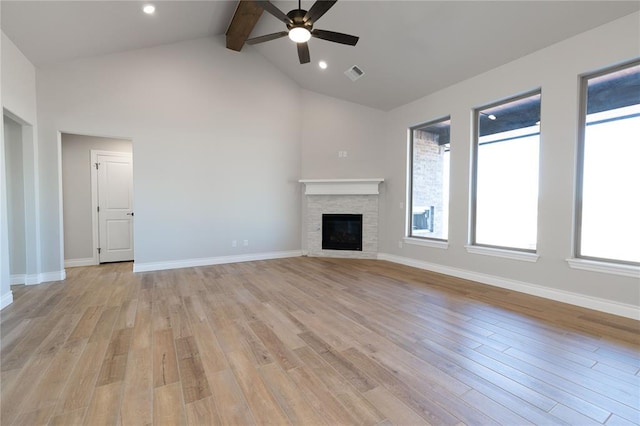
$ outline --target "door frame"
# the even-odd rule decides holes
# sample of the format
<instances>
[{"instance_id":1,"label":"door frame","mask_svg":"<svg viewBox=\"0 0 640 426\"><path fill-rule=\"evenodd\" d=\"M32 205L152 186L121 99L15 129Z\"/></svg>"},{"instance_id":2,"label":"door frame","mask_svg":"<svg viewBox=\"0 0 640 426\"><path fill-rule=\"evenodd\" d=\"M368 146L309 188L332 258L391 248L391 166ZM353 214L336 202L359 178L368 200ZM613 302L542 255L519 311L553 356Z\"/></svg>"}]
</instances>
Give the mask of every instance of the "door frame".
<instances>
[{"instance_id":1,"label":"door frame","mask_svg":"<svg viewBox=\"0 0 640 426\"><path fill-rule=\"evenodd\" d=\"M123 156L130 157L132 162L132 168L133 166L133 153L131 152L103 151L105 150L91 150L91 161L90 165L91 169L91 194L92 216L92 241L94 249L93 254L94 265L100 265L100 259L97 248L99 247L99 221L97 209L98 205L98 171L94 166L98 159L99 155ZM135 245L134 247L134 255L135 253Z\"/></svg>"},{"instance_id":2,"label":"door frame","mask_svg":"<svg viewBox=\"0 0 640 426\"><path fill-rule=\"evenodd\" d=\"M4 117L6 116L21 126L22 171L24 179L22 191L24 195L25 233L25 269L24 274L12 274L9 265L7 265L10 284L22 284L31 285L38 284L47 280L47 276L41 272L41 259L40 210L40 194L37 139L33 124L25 120L7 108L2 107L2 119L0 123L4 124ZM0 234L6 233L8 239L8 229L1 229ZM2 144L3 156L4 162L4 144ZM4 267L0 265L0 271ZM6 274L1 271L2 276Z\"/></svg>"},{"instance_id":3,"label":"door frame","mask_svg":"<svg viewBox=\"0 0 640 426\"><path fill-rule=\"evenodd\" d=\"M57 161L58 195L58 229L59 235L58 239L59 247L59 260L61 269L60 278L52 279L48 281L63 280L66 275L65 268L75 266L85 266L98 265L97 249L94 252L93 263L89 264L65 265L64 234L64 215L62 167L62 134L70 134L104 138L126 140L132 141L132 150L131 154L133 160L133 140L131 137L93 133L83 131L61 130L57 130ZM97 241L97 237L92 236L92 244L96 247ZM135 201L135 176L134 178L134 203ZM92 208L95 211L98 204ZM92 227L94 227L93 219L92 215Z\"/></svg>"}]
</instances>

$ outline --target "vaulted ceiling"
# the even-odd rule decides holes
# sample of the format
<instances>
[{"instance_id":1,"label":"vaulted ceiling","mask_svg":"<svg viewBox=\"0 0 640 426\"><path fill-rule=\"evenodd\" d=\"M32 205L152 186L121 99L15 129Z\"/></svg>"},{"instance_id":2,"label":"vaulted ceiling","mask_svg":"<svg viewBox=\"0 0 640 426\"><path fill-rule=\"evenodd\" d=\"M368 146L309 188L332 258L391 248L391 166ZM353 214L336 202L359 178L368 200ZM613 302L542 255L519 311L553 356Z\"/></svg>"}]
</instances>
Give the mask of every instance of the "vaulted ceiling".
<instances>
[{"instance_id":1,"label":"vaulted ceiling","mask_svg":"<svg viewBox=\"0 0 640 426\"><path fill-rule=\"evenodd\" d=\"M352 47L314 39L309 42L311 63L299 65L295 44L284 38L253 46L244 45L243 50L255 49L303 88L383 110L389 110L572 36L639 10L640 1L416 1L359 1L341 0L320 19L316 27L360 36L359 45ZM157 9L153 17L142 14L140 1L17 1L3 0L1 6L1 29L37 67L71 59L105 54L210 36L222 36L226 31L237 7L237 1L155 1ZM252 32L251 37L285 30L284 24L268 13L263 13ZM366 74L354 83L343 74L353 64L362 69ZM297 8L297 1L274 1L275 5L285 12ZM327 70L321 70L317 64L322 59L328 63ZM308 9L313 1L302 1L302 9Z\"/></svg>"}]
</instances>

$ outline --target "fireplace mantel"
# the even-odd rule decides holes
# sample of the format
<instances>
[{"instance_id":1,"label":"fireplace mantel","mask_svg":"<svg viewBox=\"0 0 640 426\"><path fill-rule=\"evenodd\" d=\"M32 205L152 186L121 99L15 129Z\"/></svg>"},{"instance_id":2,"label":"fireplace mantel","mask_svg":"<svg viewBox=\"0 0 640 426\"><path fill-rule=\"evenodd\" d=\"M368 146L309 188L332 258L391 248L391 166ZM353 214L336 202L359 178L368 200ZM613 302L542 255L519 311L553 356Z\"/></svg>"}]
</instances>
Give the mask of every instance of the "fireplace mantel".
<instances>
[{"instance_id":1,"label":"fireplace mantel","mask_svg":"<svg viewBox=\"0 0 640 426\"><path fill-rule=\"evenodd\" d=\"M305 184L305 195L375 195L379 194L379 184L385 180L382 178L370 178L366 179L305 179L298 181Z\"/></svg>"}]
</instances>

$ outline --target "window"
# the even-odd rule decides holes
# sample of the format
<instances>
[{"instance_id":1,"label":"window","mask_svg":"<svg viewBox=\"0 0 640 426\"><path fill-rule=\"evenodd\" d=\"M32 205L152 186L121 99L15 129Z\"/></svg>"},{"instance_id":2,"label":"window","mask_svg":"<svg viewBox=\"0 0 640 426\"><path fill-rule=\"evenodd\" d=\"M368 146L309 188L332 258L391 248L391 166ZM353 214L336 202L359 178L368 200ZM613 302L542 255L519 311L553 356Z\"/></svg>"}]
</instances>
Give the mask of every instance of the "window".
<instances>
[{"instance_id":1,"label":"window","mask_svg":"<svg viewBox=\"0 0 640 426\"><path fill-rule=\"evenodd\" d=\"M640 60L631 64L583 77L582 88L581 134L579 139L576 222L576 257L620 263L640 264L640 64Z\"/></svg>"},{"instance_id":2,"label":"window","mask_svg":"<svg viewBox=\"0 0 640 426\"><path fill-rule=\"evenodd\" d=\"M541 96L540 91L475 110L476 133L473 157L472 214L471 245L535 252L537 239L538 181L540 130L540 114Z\"/></svg>"},{"instance_id":3,"label":"window","mask_svg":"<svg viewBox=\"0 0 640 426\"><path fill-rule=\"evenodd\" d=\"M447 241L448 235L449 176L450 117L411 128L410 133L410 185L409 218L410 228L408 233L409 237L427 238Z\"/></svg>"}]
</instances>

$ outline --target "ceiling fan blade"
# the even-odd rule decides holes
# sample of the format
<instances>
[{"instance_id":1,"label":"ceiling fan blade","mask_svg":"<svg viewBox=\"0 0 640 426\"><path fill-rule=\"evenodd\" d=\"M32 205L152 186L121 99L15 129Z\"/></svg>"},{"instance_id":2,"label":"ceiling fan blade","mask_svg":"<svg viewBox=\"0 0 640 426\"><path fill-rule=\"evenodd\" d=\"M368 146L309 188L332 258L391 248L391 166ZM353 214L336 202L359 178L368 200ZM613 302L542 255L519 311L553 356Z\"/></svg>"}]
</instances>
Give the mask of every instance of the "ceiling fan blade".
<instances>
[{"instance_id":1,"label":"ceiling fan blade","mask_svg":"<svg viewBox=\"0 0 640 426\"><path fill-rule=\"evenodd\" d=\"M255 3L262 7L266 11L272 15L286 24L292 24L293 22L288 16L275 6L269 1L265 0L255 0Z\"/></svg>"},{"instance_id":2,"label":"ceiling fan blade","mask_svg":"<svg viewBox=\"0 0 640 426\"><path fill-rule=\"evenodd\" d=\"M358 43L359 37L355 36L326 30L314 29L311 33L313 37L322 39L333 42L354 46Z\"/></svg>"},{"instance_id":3,"label":"ceiling fan blade","mask_svg":"<svg viewBox=\"0 0 640 426\"><path fill-rule=\"evenodd\" d=\"M338 0L317 0L305 15L303 19L304 22L311 22L312 24L316 21L328 11Z\"/></svg>"},{"instance_id":4,"label":"ceiling fan blade","mask_svg":"<svg viewBox=\"0 0 640 426\"><path fill-rule=\"evenodd\" d=\"M281 31L283 32L274 33L249 39L246 40L245 43L252 45L284 37L288 35L288 31Z\"/></svg>"},{"instance_id":5,"label":"ceiling fan blade","mask_svg":"<svg viewBox=\"0 0 640 426\"><path fill-rule=\"evenodd\" d=\"M302 42L304 43L297 43L297 47L300 64L310 63L310 55L308 46L307 42Z\"/></svg>"}]
</instances>

